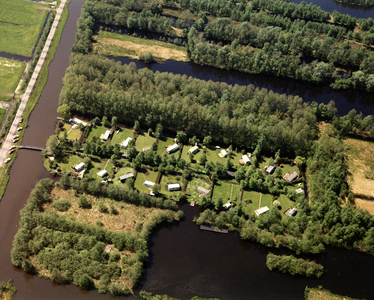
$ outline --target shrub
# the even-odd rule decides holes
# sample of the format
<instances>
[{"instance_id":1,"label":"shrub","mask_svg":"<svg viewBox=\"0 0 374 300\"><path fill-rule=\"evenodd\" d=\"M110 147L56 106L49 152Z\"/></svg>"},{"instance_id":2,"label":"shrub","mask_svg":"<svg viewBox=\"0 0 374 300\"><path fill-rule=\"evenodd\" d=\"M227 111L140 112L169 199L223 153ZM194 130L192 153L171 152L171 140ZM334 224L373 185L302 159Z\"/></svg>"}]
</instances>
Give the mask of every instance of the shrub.
<instances>
[{"instance_id":1,"label":"shrub","mask_svg":"<svg viewBox=\"0 0 374 300\"><path fill-rule=\"evenodd\" d=\"M114 251L112 251L109 256L109 260L112 262L117 262L120 258L120 254L118 252Z\"/></svg>"},{"instance_id":2,"label":"shrub","mask_svg":"<svg viewBox=\"0 0 374 300\"><path fill-rule=\"evenodd\" d=\"M56 200L53 204L53 207L59 211L63 212L69 210L70 206L71 208L71 204L70 200L66 199L58 199L60 200Z\"/></svg>"},{"instance_id":3,"label":"shrub","mask_svg":"<svg viewBox=\"0 0 374 300\"><path fill-rule=\"evenodd\" d=\"M89 208L90 206L90 205L86 197L82 195L82 197L81 195L78 199L78 203L79 207L84 208Z\"/></svg>"},{"instance_id":4,"label":"shrub","mask_svg":"<svg viewBox=\"0 0 374 300\"><path fill-rule=\"evenodd\" d=\"M79 280L79 285L82 289L86 290L90 290L93 286L93 282L91 278L91 277L86 274L83 274Z\"/></svg>"},{"instance_id":5,"label":"shrub","mask_svg":"<svg viewBox=\"0 0 374 300\"><path fill-rule=\"evenodd\" d=\"M106 205L102 202L101 201L98 205L98 208L101 213L108 213L108 209Z\"/></svg>"}]
</instances>

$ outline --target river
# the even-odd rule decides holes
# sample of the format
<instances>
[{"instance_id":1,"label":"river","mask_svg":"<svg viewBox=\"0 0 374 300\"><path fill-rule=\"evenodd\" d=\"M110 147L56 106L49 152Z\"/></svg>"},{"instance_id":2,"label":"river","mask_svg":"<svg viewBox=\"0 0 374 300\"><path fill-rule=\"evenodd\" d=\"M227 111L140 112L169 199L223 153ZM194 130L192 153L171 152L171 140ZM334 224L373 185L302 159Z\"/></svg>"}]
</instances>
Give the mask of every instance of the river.
<instances>
[{"instance_id":1,"label":"river","mask_svg":"<svg viewBox=\"0 0 374 300\"><path fill-rule=\"evenodd\" d=\"M304 279L267 271L264 263L268 249L256 244L243 241L234 233L223 235L207 232L202 232L192 222L192 217L198 213L198 208L183 206L187 218L179 224L159 228L152 235L150 243L150 256L140 287L152 292L168 294L185 300L195 295L225 299L302 299L304 287L321 285L337 293L354 297L371 299L374 292L372 281L374 270L374 257L365 254L331 247L324 253L313 258L325 266L326 274L319 280ZM50 175L42 166L40 152L21 149L10 171L10 180L0 206L0 281L6 281L13 277L15 286L18 290L14 299L112 299L111 295L99 295L97 291L86 292L72 285L57 285L48 280L29 275L11 265L10 258L13 237L18 230L19 211L25 204L31 190L37 181ZM47 138L53 133L57 115L56 111L64 73L69 63L70 50L74 41L77 20L84 0L73 0L69 7L70 15L62 36L56 55L49 68L49 77L38 104L32 113L23 140L24 145L44 146ZM264 87L280 92L300 94L308 101L324 99L335 99L338 109L348 110L328 87L312 87L306 91L304 85L274 78L269 81L267 77L250 76L244 82L240 81L243 75L194 65L191 69L191 75L209 79L212 73L219 72L218 80L227 80ZM340 94L343 100L367 114L373 107L368 107L370 99L364 94L353 92L354 99L343 96L352 92L345 92ZM169 68L165 70L178 73L181 65L166 63L162 65L152 65L151 67Z\"/></svg>"}]
</instances>

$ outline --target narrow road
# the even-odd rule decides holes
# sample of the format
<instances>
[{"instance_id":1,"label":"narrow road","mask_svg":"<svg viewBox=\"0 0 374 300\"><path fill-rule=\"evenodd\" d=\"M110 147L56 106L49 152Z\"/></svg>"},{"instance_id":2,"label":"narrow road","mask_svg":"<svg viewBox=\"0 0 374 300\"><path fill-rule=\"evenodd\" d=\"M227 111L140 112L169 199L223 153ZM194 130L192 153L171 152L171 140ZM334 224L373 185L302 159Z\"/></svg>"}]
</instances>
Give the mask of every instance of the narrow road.
<instances>
[{"instance_id":1,"label":"narrow road","mask_svg":"<svg viewBox=\"0 0 374 300\"><path fill-rule=\"evenodd\" d=\"M49 34L42 52L29 83L25 93L24 94L18 110L7 136L0 151L0 168L2 168L4 164L4 160L7 158L8 154L9 148L12 144L13 137L16 133L17 128L20 126L26 127L18 123L25 109L31 93L41 69L44 62L56 30L58 24L64 8L65 4L67 0L62 0L60 5L56 12L56 16Z\"/></svg>"}]
</instances>

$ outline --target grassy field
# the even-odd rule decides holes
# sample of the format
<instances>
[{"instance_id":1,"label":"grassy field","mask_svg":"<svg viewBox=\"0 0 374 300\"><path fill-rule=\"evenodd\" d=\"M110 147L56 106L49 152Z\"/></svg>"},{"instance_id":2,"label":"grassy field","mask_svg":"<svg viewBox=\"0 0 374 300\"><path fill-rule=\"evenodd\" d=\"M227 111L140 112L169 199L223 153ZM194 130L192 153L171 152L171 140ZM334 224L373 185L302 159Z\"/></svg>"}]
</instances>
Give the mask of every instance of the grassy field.
<instances>
[{"instance_id":1,"label":"grassy field","mask_svg":"<svg viewBox=\"0 0 374 300\"><path fill-rule=\"evenodd\" d=\"M104 126L95 126L95 128L92 128L92 129L87 139L87 141L91 142L93 138L96 137L99 139L102 133L103 134L110 128L108 128Z\"/></svg>"},{"instance_id":2,"label":"grassy field","mask_svg":"<svg viewBox=\"0 0 374 300\"><path fill-rule=\"evenodd\" d=\"M212 199L215 203L221 196L223 200L224 205L227 201L231 201L238 198L239 197L240 185L237 185L218 181L214 186Z\"/></svg>"},{"instance_id":3,"label":"grassy field","mask_svg":"<svg viewBox=\"0 0 374 300\"><path fill-rule=\"evenodd\" d=\"M24 70L26 66L26 63L13 60L0 57L0 99L7 99L14 94L16 88L19 82Z\"/></svg>"},{"instance_id":4,"label":"grassy field","mask_svg":"<svg viewBox=\"0 0 374 300\"><path fill-rule=\"evenodd\" d=\"M166 150L167 147L176 143L174 141L172 138L167 137L163 137L161 141L161 139L159 139L158 147L158 151L156 151L160 154L167 153ZM181 150L179 150L173 153L179 153L177 152Z\"/></svg>"},{"instance_id":5,"label":"grassy field","mask_svg":"<svg viewBox=\"0 0 374 300\"><path fill-rule=\"evenodd\" d=\"M135 174L135 172L133 168L129 167L123 167L119 169L118 170L116 174L114 180L113 178L113 183L117 185L124 185L125 183L126 182L122 183L119 179L119 177L126 174L131 173Z\"/></svg>"},{"instance_id":6,"label":"grassy field","mask_svg":"<svg viewBox=\"0 0 374 300\"><path fill-rule=\"evenodd\" d=\"M6 110L5 109L0 107L0 124L1 124L5 116L6 112Z\"/></svg>"},{"instance_id":7,"label":"grassy field","mask_svg":"<svg viewBox=\"0 0 374 300\"><path fill-rule=\"evenodd\" d=\"M73 172L72 168L71 167L84 161L79 157L75 155L71 155L73 156L65 156L61 159L56 159L55 162L60 166L61 170L63 173L68 172Z\"/></svg>"},{"instance_id":8,"label":"grassy field","mask_svg":"<svg viewBox=\"0 0 374 300\"><path fill-rule=\"evenodd\" d=\"M329 291L324 289L314 288L306 288L305 295L305 300L360 300L358 299L351 298L347 296L342 296L334 294Z\"/></svg>"},{"instance_id":9,"label":"grassy field","mask_svg":"<svg viewBox=\"0 0 374 300\"><path fill-rule=\"evenodd\" d=\"M188 61L187 53L185 47L156 40L152 40L134 37L124 34L113 33L104 31L100 31L99 34L92 37L96 42L94 45L94 53L97 53L101 55L120 56L128 57L134 59L139 59L139 55L152 52L154 58L159 58L163 60Z\"/></svg>"},{"instance_id":10,"label":"grassy field","mask_svg":"<svg viewBox=\"0 0 374 300\"><path fill-rule=\"evenodd\" d=\"M194 201L200 202L201 197L200 196L200 195L196 190L198 186L200 186L204 188L209 189L211 188L211 184L201 179L197 178L193 178L188 184L186 192L191 196L187 197L189 202Z\"/></svg>"},{"instance_id":11,"label":"grassy field","mask_svg":"<svg viewBox=\"0 0 374 300\"><path fill-rule=\"evenodd\" d=\"M142 191L146 193L150 193L150 189L144 186L143 183L147 180L155 183L158 173L153 171L152 171L142 168L141 171L138 172L136 181L135 182L134 187L140 191Z\"/></svg>"},{"instance_id":12,"label":"grassy field","mask_svg":"<svg viewBox=\"0 0 374 300\"><path fill-rule=\"evenodd\" d=\"M139 135L136 140L136 148L138 151L142 151L143 148L147 147L152 146L152 144L156 142L156 138L149 136L148 133L142 133L144 134Z\"/></svg>"},{"instance_id":13,"label":"grassy field","mask_svg":"<svg viewBox=\"0 0 374 300\"><path fill-rule=\"evenodd\" d=\"M133 138L133 131L129 129L125 128L124 127L117 135L117 131L116 130L112 136L111 142L110 142L112 145L119 144L123 141L127 139L129 137Z\"/></svg>"},{"instance_id":14,"label":"grassy field","mask_svg":"<svg viewBox=\"0 0 374 300\"><path fill-rule=\"evenodd\" d=\"M67 133L67 139L71 141L79 140L81 136L81 131L78 129L72 129L72 126L70 124L66 123L65 122L63 129L64 127ZM61 131L60 136L64 135L63 134Z\"/></svg>"},{"instance_id":15,"label":"grassy field","mask_svg":"<svg viewBox=\"0 0 374 300\"><path fill-rule=\"evenodd\" d=\"M182 189L183 184L183 180L181 175L175 175L177 176L163 174L161 178L160 184L161 186L161 194L170 196L175 196L182 190L178 191L170 191L170 192L166 190L166 185L168 184L179 183Z\"/></svg>"},{"instance_id":16,"label":"grassy field","mask_svg":"<svg viewBox=\"0 0 374 300\"><path fill-rule=\"evenodd\" d=\"M88 176L97 179L102 179L97 175L97 171L98 172L105 169L108 173L110 172L113 165L108 160L106 161L92 161L92 165L88 171L88 172L85 173L85 176Z\"/></svg>"},{"instance_id":17,"label":"grassy field","mask_svg":"<svg viewBox=\"0 0 374 300\"><path fill-rule=\"evenodd\" d=\"M0 0L0 8L1 6L0 15L0 29L1 33L0 38L0 51L26 56L30 56L39 36L49 9L47 5L21 0Z\"/></svg>"},{"instance_id":18,"label":"grassy field","mask_svg":"<svg viewBox=\"0 0 374 300\"><path fill-rule=\"evenodd\" d=\"M352 190L355 195L355 201L358 207L368 210L371 214L374 214L374 204L372 200L374 200L374 162L373 158L374 148L374 143L370 142L353 139L347 139L345 142L346 148L345 152L348 158L347 160L350 174L349 179L349 184L352 188Z\"/></svg>"}]
</instances>

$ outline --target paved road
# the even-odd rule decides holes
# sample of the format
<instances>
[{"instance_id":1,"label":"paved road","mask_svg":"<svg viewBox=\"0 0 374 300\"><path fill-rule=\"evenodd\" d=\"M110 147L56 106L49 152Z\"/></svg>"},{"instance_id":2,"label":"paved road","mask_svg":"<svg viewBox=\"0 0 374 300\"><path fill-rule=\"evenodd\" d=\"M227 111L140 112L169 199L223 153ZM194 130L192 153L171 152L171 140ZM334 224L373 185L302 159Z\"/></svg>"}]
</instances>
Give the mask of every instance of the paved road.
<instances>
[{"instance_id":1,"label":"paved road","mask_svg":"<svg viewBox=\"0 0 374 300\"><path fill-rule=\"evenodd\" d=\"M9 148L12 144L13 136L17 133L17 128L21 126L25 128L25 124L19 124L20 119L25 109L30 96L32 90L39 74L42 66L44 62L56 30L58 24L66 2L68 0L62 0L60 5L56 12L56 16L49 34L42 52L29 83L25 93L23 95L20 105L10 129L1 149L0 150L0 168L2 168L4 164L4 160L7 158L8 154Z\"/></svg>"}]
</instances>

